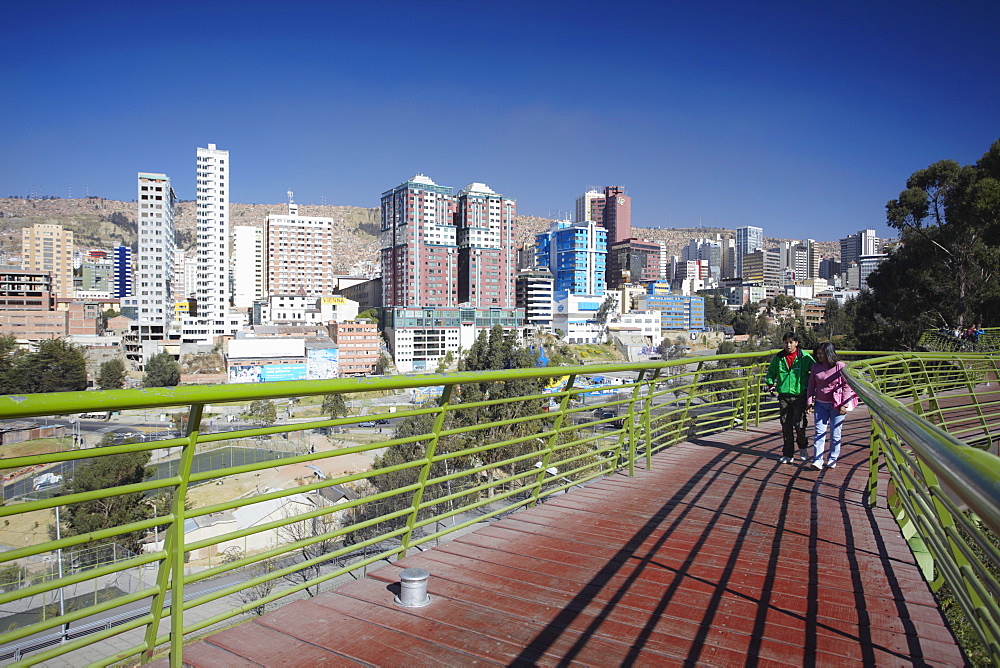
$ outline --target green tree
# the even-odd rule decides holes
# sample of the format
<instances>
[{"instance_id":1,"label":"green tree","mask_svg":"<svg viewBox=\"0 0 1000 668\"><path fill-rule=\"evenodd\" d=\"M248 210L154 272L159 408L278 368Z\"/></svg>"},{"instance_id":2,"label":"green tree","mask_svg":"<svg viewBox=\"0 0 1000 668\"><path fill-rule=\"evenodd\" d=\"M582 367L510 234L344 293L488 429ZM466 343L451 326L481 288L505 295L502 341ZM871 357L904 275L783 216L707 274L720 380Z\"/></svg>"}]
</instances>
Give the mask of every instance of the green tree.
<instances>
[{"instance_id":1,"label":"green tree","mask_svg":"<svg viewBox=\"0 0 1000 668\"><path fill-rule=\"evenodd\" d=\"M824 322L822 326L822 330L826 337L831 339L837 337L847 334L850 329L850 321L846 310L837 299L827 299L824 310Z\"/></svg>"},{"instance_id":2,"label":"green tree","mask_svg":"<svg viewBox=\"0 0 1000 668\"><path fill-rule=\"evenodd\" d=\"M21 385L22 372L27 371L24 360L28 353L18 346L16 338L12 335L0 336L0 394L11 394L23 392Z\"/></svg>"},{"instance_id":3,"label":"green tree","mask_svg":"<svg viewBox=\"0 0 1000 668\"><path fill-rule=\"evenodd\" d=\"M165 351L153 355L146 360L143 387L169 387L178 385L180 381L180 368L173 356Z\"/></svg>"},{"instance_id":4,"label":"green tree","mask_svg":"<svg viewBox=\"0 0 1000 668\"><path fill-rule=\"evenodd\" d=\"M101 390L119 389L124 387L126 375L126 369L122 358L116 358L101 363L96 383Z\"/></svg>"},{"instance_id":5,"label":"green tree","mask_svg":"<svg viewBox=\"0 0 1000 668\"><path fill-rule=\"evenodd\" d=\"M134 492L129 494L100 496L91 500L67 505L61 515L63 537L86 534L143 520L152 516L152 509L143 492ZM110 489L142 482L152 476L152 470L147 465L151 456L148 451L92 457L79 465L64 487L66 495ZM92 545L108 545L115 543L138 554L144 531L134 531L121 535L93 541ZM94 565L109 558L105 551L97 550L90 565ZM113 443L107 436L102 445Z\"/></svg>"},{"instance_id":6,"label":"green tree","mask_svg":"<svg viewBox=\"0 0 1000 668\"><path fill-rule=\"evenodd\" d=\"M258 426L271 426L277 419L277 412L276 407L273 401L265 399L252 401L242 416L246 420Z\"/></svg>"},{"instance_id":7,"label":"green tree","mask_svg":"<svg viewBox=\"0 0 1000 668\"><path fill-rule=\"evenodd\" d=\"M734 331L738 335L742 335L751 334L751 331L754 327L757 320L757 314L759 309L758 305L748 302L738 308L731 321Z\"/></svg>"},{"instance_id":8,"label":"green tree","mask_svg":"<svg viewBox=\"0 0 1000 668\"><path fill-rule=\"evenodd\" d=\"M348 409L342 394L331 394L324 395L321 407L321 413L332 419L340 417L346 417L348 414Z\"/></svg>"},{"instance_id":9,"label":"green tree","mask_svg":"<svg viewBox=\"0 0 1000 668\"><path fill-rule=\"evenodd\" d=\"M20 378L26 392L58 392L87 390L86 360L80 349L63 339L53 339L40 342L37 353L30 357L30 376Z\"/></svg>"},{"instance_id":10,"label":"green tree","mask_svg":"<svg viewBox=\"0 0 1000 668\"><path fill-rule=\"evenodd\" d=\"M867 280L876 300L874 311L888 324L887 340L881 343L912 348L924 328L945 326L954 327L997 322L1000 305L1000 282L997 278L1000 267L1000 140L997 140L976 164L963 166L952 160L942 160L912 174L897 199L890 200L886 206L888 224L900 231L900 244Z\"/></svg>"},{"instance_id":11,"label":"green tree","mask_svg":"<svg viewBox=\"0 0 1000 668\"><path fill-rule=\"evenodd\" d=\"M381 353L375 367L375 375L384 375L391 368L393 361L385 353Z\"/></svg>"},{"instance_id":12,"label":"green tree","mask_svg":"<svg viewBox=\"0 0 1000 668\"><path fill-rule=\"evenodd\" d=\"M595 321L600 327L601 336L600 340L604 342L607 331L607 324L612 315L614 315L617 302L613 296L609 294L602 303L595 315Z\"/></svg>"},{"instance_id":13,"label":"green tree","mask_svg":"<svg viewBox=\"0 0 1000 668\"><path fill-rule=\"evenodd\" d=\"M479 446L524 439L520 442L435 460L431 465L430 479L447 478L445 482L426 486L422 498L425 503L448 496L448 508L459 507L468 500L477 499L482 491L463 492L477 487L483 481L480 476L453 477L455 473L469 468L505 462L503 469L508 476L533 469L540 443L534 438L528 438L551 425L550 418L483 427L487 425L544 413L545 399L523 400L463 408L447 412L443 426L445 430L474 427L480 429L440 437L436 447L436 454L463 453ZM537 353L525 348L514 338L506 335L502 327L496 325L491 331L483 330L459 362L459 371L466 372L535 367L538 361ZM390 446L373 464L374 476L369 480L374 488L383 492L414 484L420 473L420 467L400 468L425 456L426 439ZM464 404L520 398L541 394L542 382L530 379L515 379L510 381L491 383L466 383L453 391L451 403ZM411 502L409 495L397 495L366 505L355 520L375 518L401 510ZM398 440L426 435L432 431L435 415L421 415L403 419L397 426L395 435ZM404 524L406 517L397 517L354 532L348 537L348 541L356 541ZM587 454L584 446L573 446L555 453L549 465L557 467L562 460ZM445 510L432 504L424 507L418 515L423 518ZM571 442L576 439L571 430L560 434L560 443ZM573 466L583 466L588 460L581 456Z\"/></svg>"},{"instance_id":14,"label":"green tree","mask_svg":"<svg viewBox=\"0 0 1000 668\"><path fill-rule=\"evenodd\" d=\"M371 322L380 323L379 312L377 308L371 308L361 312L357 315L356 319L361 320L367 320Z\"/></svg>"},{"instance_id":15,"label":"green tree","mask_svg":"<svg viewBox=\"0 0 1000 668\"><path fill-rule=\"evenodd\" d=\"M713 295L705 298L705 319L706 323L716 325L731 325L734 315L730 309L726 300L716 291Z\"/></svg>"}]
</instances>

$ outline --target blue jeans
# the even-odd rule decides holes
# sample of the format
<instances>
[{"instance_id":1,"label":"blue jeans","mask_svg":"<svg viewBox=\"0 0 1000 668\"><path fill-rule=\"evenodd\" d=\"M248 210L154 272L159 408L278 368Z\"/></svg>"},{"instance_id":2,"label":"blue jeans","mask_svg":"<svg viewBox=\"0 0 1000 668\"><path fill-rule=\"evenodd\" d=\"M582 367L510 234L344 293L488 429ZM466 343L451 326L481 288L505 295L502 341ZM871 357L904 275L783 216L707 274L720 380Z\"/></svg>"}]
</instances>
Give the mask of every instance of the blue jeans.
<instances>
[{"instance_id":1,"label":"blue jeans","mask_svg":"<svg viewBox=\"0 0 1000 668\"><path fill-rule=\"evenodd\" d=\"M814 422L815 432L812 463L822 465L824 452L826 448L826 440L827 432L830 431L830 452L828 460L828 464L836 461L840 457L841 443L841 429L846 415L842 415L839 411L834 409L832 403L817 401L814 408L815 412Z\"/></svg>"}]
</instances>

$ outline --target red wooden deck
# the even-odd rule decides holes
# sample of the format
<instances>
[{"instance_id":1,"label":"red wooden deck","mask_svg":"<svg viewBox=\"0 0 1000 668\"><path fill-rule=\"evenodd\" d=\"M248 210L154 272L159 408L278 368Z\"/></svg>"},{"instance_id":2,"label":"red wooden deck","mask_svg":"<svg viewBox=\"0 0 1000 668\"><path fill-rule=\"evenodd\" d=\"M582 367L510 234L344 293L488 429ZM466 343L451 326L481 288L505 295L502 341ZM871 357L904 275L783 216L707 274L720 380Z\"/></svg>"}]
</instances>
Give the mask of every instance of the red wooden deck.
<instances>
[{"instance_id":1,"label":"red wooden deck","mask_svg":"<svg viewBox=\"0 0 1000 668\"><path fill-rule=\"evenodd\" d=\"M288 605L185 648L184 664L201 667L239 666L540 664L739 665L747 664L842 665L963 664L963 658L889 512L863 505L867 465L867 416L860 409L846 422L844 451L837 469L818 471L797 465L780 465L776 422L748 432L730 432L677 446L655 457L653 470L613 476L376 571L333 592ZM430 606L406 610L392 603L399 569L418 566L430 571Z\"/></svg>"}]
</instances>

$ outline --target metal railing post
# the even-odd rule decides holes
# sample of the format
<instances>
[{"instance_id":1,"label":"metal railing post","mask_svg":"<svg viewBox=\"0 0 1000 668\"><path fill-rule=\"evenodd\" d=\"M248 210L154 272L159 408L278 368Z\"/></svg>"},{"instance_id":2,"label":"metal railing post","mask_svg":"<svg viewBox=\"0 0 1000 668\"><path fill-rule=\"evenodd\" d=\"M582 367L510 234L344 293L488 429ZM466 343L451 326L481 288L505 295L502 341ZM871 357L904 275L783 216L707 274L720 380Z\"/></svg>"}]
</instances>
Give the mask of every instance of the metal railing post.
<instances>
[{"instance_id":1,"label":"metal railing post","mask_svg":"<svg viewBox=\"0 0 1000 668\"><path fill-rule=\"evenodd\" d=\"M160 564L157 580L158 593L154 596L151 605L152 620L147 627L144 640L145 648L141 660L143 664L152 659L155 648L159 625L165 603L165 596L169 581L171 596L170 606L169 663L172 668L182 668L183 630L184 542L184 516L186 495L193 458L197 446L200 423L203 410L203 404L195 404L190 407L186 436L188 441L182 448L179 472L180 481L174 491L171 506L172 518L164 539L164 550L167 554L166 559Z\"/></svg>"},{"instance_id":2,"label":"metal railing post","mask_svg":"<svg viewBox=\"0 0 1000 668\"><path fill-rule=\"evenodd\" d=\"M651 460L653 447L651 431L651 421L652 403L654 390L662 368L656 368L646 387L646 396L643 408L643 422L644 440L646 445L645 460L646 470L651 470L652 464Z\"/></svg>"},{"instance_id":3,"label":"metal railing post","mask_svg":"<svg viewBox=\"0 0 1000 668\"><path fill-rule=\"evenodd\" d=\"M535 481L534 488L529 506L532 507L536 505L540 497L542 485L545 476L550 465L552 453L558 438L569 401L571 395L570 391L576 379L576 374L569 376L564 389L566 393L560 402L560 411L553 423L553 427L554 433L548 438L542 459L541 465Z\"/></svg>"},{"instance_id":4,"label":"metal railing post","mask_svg":"<svg viewBox=\"0 0 1000 668\"><path fill-rule=\"evenodd\" d=\"M439 405L439 412L435 419L432 430L432 437L427 444L425 451L425 462L421 468L418 478L418 488L414 491L411 511L408 517L406 525L406 531L401 539L400 558L404 558L409 548L427 480L429 476L436 450L454 386L446 384Z\"/></svg>"}]
</instances>

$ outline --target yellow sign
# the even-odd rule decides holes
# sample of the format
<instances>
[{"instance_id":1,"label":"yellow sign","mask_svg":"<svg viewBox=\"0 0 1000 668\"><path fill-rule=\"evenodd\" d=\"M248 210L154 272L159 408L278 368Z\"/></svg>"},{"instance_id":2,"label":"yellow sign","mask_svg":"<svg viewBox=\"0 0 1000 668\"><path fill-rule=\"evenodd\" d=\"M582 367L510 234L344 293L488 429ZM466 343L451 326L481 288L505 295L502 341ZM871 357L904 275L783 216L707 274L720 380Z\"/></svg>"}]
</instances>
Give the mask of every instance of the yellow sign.
<instances>
[{"instance_id":1,"label":"yellow sign","mask_svg":"<svg viewBox=\"0 0 1000 668\"><path fill-rule=\"evenodd\" d=\"M324 305L336 304L337 305L346 305L346 298L342 297L322 297L321 302Z\"/></svg>"}]
</instances>

